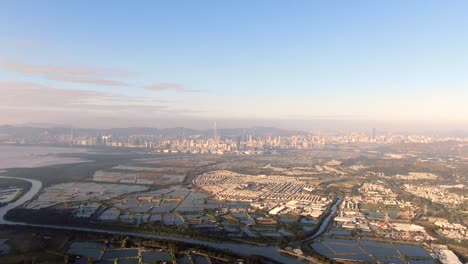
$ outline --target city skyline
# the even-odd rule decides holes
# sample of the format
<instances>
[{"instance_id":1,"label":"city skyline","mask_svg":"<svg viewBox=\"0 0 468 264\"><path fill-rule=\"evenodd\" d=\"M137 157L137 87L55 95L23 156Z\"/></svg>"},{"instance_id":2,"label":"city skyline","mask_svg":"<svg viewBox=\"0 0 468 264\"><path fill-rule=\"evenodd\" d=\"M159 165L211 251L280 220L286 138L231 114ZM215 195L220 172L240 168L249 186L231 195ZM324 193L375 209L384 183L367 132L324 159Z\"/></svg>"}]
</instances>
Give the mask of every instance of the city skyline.
<instances>
[{"instance_id":1,"label":"city skyline","mask_svg":"<svg viewBox=\"0 0 468 264\"><path fill-rule=\"evenodd\" d=\"M258 125L308 130L313 129L347 129L356 127L429 131L468 130L468 99L467 78L463 70L468 67L468 37L465 30L468 21L465 15L468 5L460 0L448 5L434 1L378 3L367 1L361 6L356 3L297 2L293 5L267 2L219 3L212 1L197 3L164 3L142 2L136 5L104 1L97 3L70 3L50 1L18 1L0 4L0 124L20 124L41 123L105 128L133 126L210 128L215 120L220 127L246 127Z\"/></svg>"}]
</instances>

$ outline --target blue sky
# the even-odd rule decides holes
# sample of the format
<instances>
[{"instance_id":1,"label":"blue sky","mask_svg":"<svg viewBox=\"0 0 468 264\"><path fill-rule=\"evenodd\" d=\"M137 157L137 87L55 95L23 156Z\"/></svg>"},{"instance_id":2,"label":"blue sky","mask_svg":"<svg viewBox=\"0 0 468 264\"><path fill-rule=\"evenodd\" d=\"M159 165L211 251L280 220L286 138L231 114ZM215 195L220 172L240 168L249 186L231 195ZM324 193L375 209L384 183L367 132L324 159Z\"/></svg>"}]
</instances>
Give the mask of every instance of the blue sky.
<instances>
[{"instance_id":1,"label":"blue sky","mask_svg":"<svg viewBox=\"0 0 468 264\"><path fill-rule=\"evenodd\" d=\"M150 124L151 119L262 119L305 119L328 118L370 120L418 120L435 122L448 120L454 123L468 121L468 48L468 2L464 1L140 1L133 3L126 1L4 1L0 5L0 92L7 93L0 109L9 116L0 123L31 122L63 122L72 119L85 126L101 123L102 119L113 120L117 126L127 125ZM15 103L34 96L34 100ZM59 102L50 103L55 97Z\"/></svg>"}]
</instances>

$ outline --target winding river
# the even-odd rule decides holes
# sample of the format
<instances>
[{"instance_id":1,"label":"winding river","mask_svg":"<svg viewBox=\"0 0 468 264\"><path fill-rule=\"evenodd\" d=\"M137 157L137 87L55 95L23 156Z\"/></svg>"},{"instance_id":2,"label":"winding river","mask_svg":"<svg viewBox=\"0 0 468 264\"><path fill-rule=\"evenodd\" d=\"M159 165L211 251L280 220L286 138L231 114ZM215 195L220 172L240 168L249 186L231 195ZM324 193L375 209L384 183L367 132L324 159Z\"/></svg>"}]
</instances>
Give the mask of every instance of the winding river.
<instances>
[{"instance_id":1,"label":"winding river","mask_svg":"<svg viewBox=\"0 0 468 264\"><path fill-rule=\"evenodd\" d=\"M100 233L116 235L132 236L153 239L157 239L182 242L192 244L196 244L221 250L228 251L244 256L255 255L263 256L281 263L299 264L304 262L297 259L285 256L278 253L278 247L272 246L259 246L247 244L242 244L227 242L214 242L190 238L154 234L148 233L117 231L102 229L98 229L78 227L51 225L33 224L21 222L16 222L8 221L4 218L8 211L17 207L32 199L40 190L42 186L41 182L35 180L22 178L0 176L0 179L16 179L30 182L33 186L22 197L14 202L8 204L0 209L0 224L7 225L16 225L36 227L56 229L80 231Z\"/></svg>"},{"instance_id":2,"label":"winding river","mask_svg":"<svg viewBox=\"0 0 468 264\"><path fill-rule=\"evenodd\" d=\"M260 246L228 242L214 242L197 239L183 237L160 235L148 233L134 232L118 231L102 229L54 225L33 224L22 222L13 222L5 219L5 215L11 210L27 202L35 197L42 187L42 183L36 180L30 179L4 176L0 176L0 179L14 179L27 181L32 184L30 189L19 199L0 208L0 224L7 225L16 225L36 227L56 229L81 231L101 233L115 235L132 236L153 239L157 239L182 242L192 244L196 244L221 250L230 251L236 254L245 256L252 255L257 255L266 257L281 263L288 263L295 264L304 263L302 261L282 255L278 251L279 247L271 246ZM336 211L343 198L338 197L327 216L322 222L317 232L303 241L306 242L316 239L325 233L328 229L333 221Z\"/></svg>"},{"instance_id":3,"label":"winding river","mask_svg":"<svg viewBox=\"0 0 468 264\"><path fill-rule=\"evenodd\" d=\"M10 210L22 205L26 202L30 200L39 192L42 187L42 183L39 181L30 179L13 177L1 176L0 175L0 179L14 179L27 181L31 183L32 184L30 189L20 198L13 202L8 204L5 206L0 208L0 224L13 225L29 225L26 223L21 223L13 222L5 220L5 216Z\"/></svg>"},{"instance_id":4,"label":"winding river","mask_svg":"<svg viewBox=\"0 0 468 264\"><path fill-rule=\"evenodd\" d=\"M336 214L338 208L342 201L342 198L338 196L337 200L334 203L331 207L329 214L327 216L322 222L320 226L316 232L311 236L305 239L304 242L312 241L313 240L321 236L327 232L329 228L332 224Z\"/></svg>"}]
</instances>

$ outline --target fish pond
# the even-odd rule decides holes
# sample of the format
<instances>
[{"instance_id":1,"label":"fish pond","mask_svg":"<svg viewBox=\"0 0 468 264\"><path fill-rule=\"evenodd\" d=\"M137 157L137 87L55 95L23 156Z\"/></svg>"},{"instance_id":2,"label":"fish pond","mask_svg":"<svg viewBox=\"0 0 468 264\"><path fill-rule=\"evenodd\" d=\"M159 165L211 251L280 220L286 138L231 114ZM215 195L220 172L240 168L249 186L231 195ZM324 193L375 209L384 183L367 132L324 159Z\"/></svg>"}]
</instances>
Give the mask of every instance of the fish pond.
<instances>
[{"instance_id":1,"label":"fish pond","mask_svg":"<svg viewBox=\"0 0 468 264\"><path fill-rule=\"evenodd\" d=\"M418 245L412 245L397 243L373 241L371 240L357 240L337 238L323 238L312 243L311 246L316 252L329 258L334 260L355 261L370 263L398 263L421 264L432 264L436 262L434 260L424 248Z\"/></svg>"}]
</instances>

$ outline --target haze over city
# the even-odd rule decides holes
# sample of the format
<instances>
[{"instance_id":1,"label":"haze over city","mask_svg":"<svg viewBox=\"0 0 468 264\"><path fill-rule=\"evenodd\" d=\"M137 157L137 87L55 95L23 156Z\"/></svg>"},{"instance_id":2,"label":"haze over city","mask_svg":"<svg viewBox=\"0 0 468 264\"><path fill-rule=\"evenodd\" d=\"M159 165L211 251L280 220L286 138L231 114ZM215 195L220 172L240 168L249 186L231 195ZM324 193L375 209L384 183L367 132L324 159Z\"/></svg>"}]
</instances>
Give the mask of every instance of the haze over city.
<instances>
[{"instance_id":1,"label":"haze over city","mask_svg":"<svg viewBox=\"0 0 468 264\"><path fill-rule=\"evenodd\" d=\"M380 128L398 130L441 131L468 130L468 76L465 71L468 67L467 2L454 0L449 4L439 1L345 1L297 1L290 3L275 1L195 1L166 2L144 1L130 3L111 1L11 1L0 4L0 124L40 124L104 128L133 126L210 128L215 120L220 127L245 127L260 125L307 130L318 129Z\"/></svg>"},{"instance_id":2,"label":"haze over city","mask_svg":"<svg viewBox=\"0 0 468 264\"><path fill-rule=\"evenodd\" d=\"M276 1L268 0L132 1L0 0L0 264L432 264L468 264L468 1L402 0L383 1L357 0Z\"/></svg>"}]
</instances>

